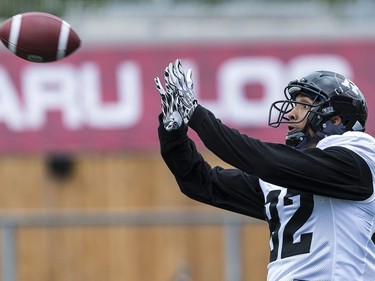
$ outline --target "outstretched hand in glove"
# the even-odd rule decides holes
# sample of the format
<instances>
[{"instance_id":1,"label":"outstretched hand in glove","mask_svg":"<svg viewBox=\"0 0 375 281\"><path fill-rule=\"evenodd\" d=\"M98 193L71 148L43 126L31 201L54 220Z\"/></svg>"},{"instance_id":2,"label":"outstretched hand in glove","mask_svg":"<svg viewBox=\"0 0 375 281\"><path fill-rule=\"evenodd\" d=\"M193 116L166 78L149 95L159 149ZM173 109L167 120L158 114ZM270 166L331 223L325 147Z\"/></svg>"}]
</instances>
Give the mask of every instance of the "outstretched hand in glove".
<instances>
[{"instance_id":1,"label":"outstretched hand in glove","mask_svg":"<svg viewBox=\"0 0 375 281\"><path fill-rule=\"evenodd\" d=\"M164 73L165 83L165 90L161 84L159 77L157 77L153 80L161 98L162 113L162 117L164 128L168 131L174 130L180 127L183 121L178 109L178 98L177 94L170 86L168 80L170 76L169 73L169 69L167 68Z\"/></svg>"},{"instance_id":2,"label":"outstretched hand in glove","mask_svg":"<svg viewBox=\"0 0 375 281\"><path fill-rule=\"evenodd\" d=\"M198 103L195 97L193 88L192 71L191 69L188 69L186 73L185 72L182 65L181 60L177 59L173 65L171 62L167 68L169 77L166 77L166 82L170 88L178 94L178 109L183 119L190 119Z\"/></svg>"},{"instance_id":3,"label":"outstretched hand in glove","mask_svg":"<svg viewBox=\"0 0 375 281\"><path fill-rule=\"evenodd\" d=\"M170 63L165 70L164 74L165 90L157 76L154 81L161 98L163 119L163 123L166 130L170 131L180 127L184 119L190 119L198 103L196 101L193 89L192 70L190 69L185 73L180 60L178 58L174 64Z\"/></svg>"}]
</instances>

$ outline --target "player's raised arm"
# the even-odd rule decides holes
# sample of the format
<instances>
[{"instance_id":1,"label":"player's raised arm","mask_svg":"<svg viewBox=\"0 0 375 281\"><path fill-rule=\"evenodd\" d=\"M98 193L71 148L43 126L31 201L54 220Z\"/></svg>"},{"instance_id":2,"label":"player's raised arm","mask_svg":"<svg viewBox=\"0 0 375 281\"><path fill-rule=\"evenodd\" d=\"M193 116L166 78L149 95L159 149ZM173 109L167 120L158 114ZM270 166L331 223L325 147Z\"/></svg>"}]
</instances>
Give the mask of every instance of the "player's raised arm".
<instances>
[{"instance_id":1,"label":"player's raised arm","mask_svg":"<svg viewBox=\"0 0 375 281\"><path fill-rule=\"evenodd\" d=\"M357 113L364 107L359 99L354 105L351 113L346 113L345 117L348 121L340 117L339 111L341 106L347 110L348 106L341 105L344 101L350 104L347 97L354 94L343 92L344 97L340 102L338 111L331 114L332 118L323 117L319 115L319 110L324 111L326 115L327 109L319 109L325 106L327 96L320 91L316 90L322 97L317 95L309 86L309 93L300 92L296 89L302 89L302 86L296 88L293 81L291 88L293 99L285 101L290 106L282 105L277 108L290 108L279 121L289 120L289 129L286 140L289 145L268 143L255 139L241 133L235 129L230 128L217 119L212 112L199 105L194 95L191 71L184 72L181 61L177 60L174 64L169 65L169 78L166 82L173 90L178 92L178 106L182 116L197 133L207 148L224 161L246 172L271 183L315 194L345 199L352 199L363 200L369 197L373 192L371 176L367 163L358 154L343 147L319 149L314 148L320 139L319 135L323 134L343 132L351 126L359 130L364 129L363 117ZM321 125L322 129L315 134L308 127L307 122L313 115L318 116L316 123L325 118L330 125ZM323 73L328 76L328 81L342 79L344 85L346 80L340 76L336 77L329 73ZM332 87L343 87L334 83ZM313 74L314 77L321 74ZM333 96L333 100L338 98ZM368 140L371 145L371 139Z\"/></svg>"}]
</instances>

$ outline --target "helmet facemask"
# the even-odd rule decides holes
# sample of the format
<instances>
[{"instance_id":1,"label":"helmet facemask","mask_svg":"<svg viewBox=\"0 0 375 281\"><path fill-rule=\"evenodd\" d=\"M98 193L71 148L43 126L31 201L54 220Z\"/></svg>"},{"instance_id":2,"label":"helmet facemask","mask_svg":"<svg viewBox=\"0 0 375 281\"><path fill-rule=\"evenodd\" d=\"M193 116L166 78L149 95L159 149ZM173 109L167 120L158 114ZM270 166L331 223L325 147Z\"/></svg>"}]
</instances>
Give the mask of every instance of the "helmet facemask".
<instances>
[{"instance_id":1,"label":"helmet facemask","mask_svg":"<svg viewBox=\"0 0 375 281\"><path fill-rule=\"evenodd\" d=\"M316 138L309 133L310 124L313 119L322 119L323 115L318 109L325 103L325 97L318 91L305 90L299 87L289 85L285 88L284 93L286 100L281 100L274 102L271 106L269 116L269 126L276 128L283 124L287 124L291 126L302 123L307 119L306 124L303 129L296 129L288 132L285 139L287 145L297 148L302 148L307 146L312 142L317 143ZM290 120L289 113L297 106L307 106L307 110L305 115L297 121ZM297 101L296 97L300 95L304 95L314 100L311 103Z\"/></svg>"}]
</instances>

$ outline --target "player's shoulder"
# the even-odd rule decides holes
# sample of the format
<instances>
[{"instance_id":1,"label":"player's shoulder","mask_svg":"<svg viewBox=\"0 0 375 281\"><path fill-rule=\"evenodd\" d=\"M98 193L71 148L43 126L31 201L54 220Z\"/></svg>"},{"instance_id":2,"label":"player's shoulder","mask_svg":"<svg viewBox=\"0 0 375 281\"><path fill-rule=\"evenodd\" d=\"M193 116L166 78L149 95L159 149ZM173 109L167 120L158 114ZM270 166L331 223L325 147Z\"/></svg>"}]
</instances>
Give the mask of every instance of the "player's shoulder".
<instances>
[{"instance_id":1,"label":"player's shoulder","mask_svg":"<svg viewBox=\"0 0 375 281\"><path fill-rule=\"evenodd\" d=\"M340 135L335 135L327 137L321 140L317 145L318 148L323 149L332 146L355 147L365 147L368 149L375 151L375 138L368 134L363 132L358 132L350 131Z\"/></svg>"}]
</instances>

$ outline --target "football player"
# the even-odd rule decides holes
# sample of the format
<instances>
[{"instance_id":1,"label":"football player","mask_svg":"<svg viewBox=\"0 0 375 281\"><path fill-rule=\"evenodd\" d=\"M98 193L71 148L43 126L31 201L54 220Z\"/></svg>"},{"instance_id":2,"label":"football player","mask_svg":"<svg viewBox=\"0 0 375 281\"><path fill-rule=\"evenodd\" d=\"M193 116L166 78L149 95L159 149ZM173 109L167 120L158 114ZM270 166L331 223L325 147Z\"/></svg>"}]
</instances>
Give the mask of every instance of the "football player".
<instances>
[{"instance_id":1,"label":"football player","mask_svg":"<svg viewBox=\"0 0 375 281\"><path fill-rule=\"evenodd\" d=\"M375 229L375 195L374 190L375 168L375 139L364 132L367 118L367 106L363 94L353 82L339 74L327 71L318 71L289 83L285 89L286 99L273 103L270 110L269 125L275 128L284 123L288 126L285 144L266 143L242 134L236 130L225 125L211 112L199 104L194 95L191 69L185 72L179 59L173 64L169 64L164 73L164 88L159 78L155 78L156 87L161 97L162 111L158 130L162 157L174 176L182 192L193 199L213 206L268 221L270 233L270 261L268 267L268 281L279 281L305 280L309 281L348 280L374 281L375 275L375 244L373 240ZM205 161L188 135L188 127L195 131L209 150L235 168L212 167Z\"/></svg>"}]
</instances>

